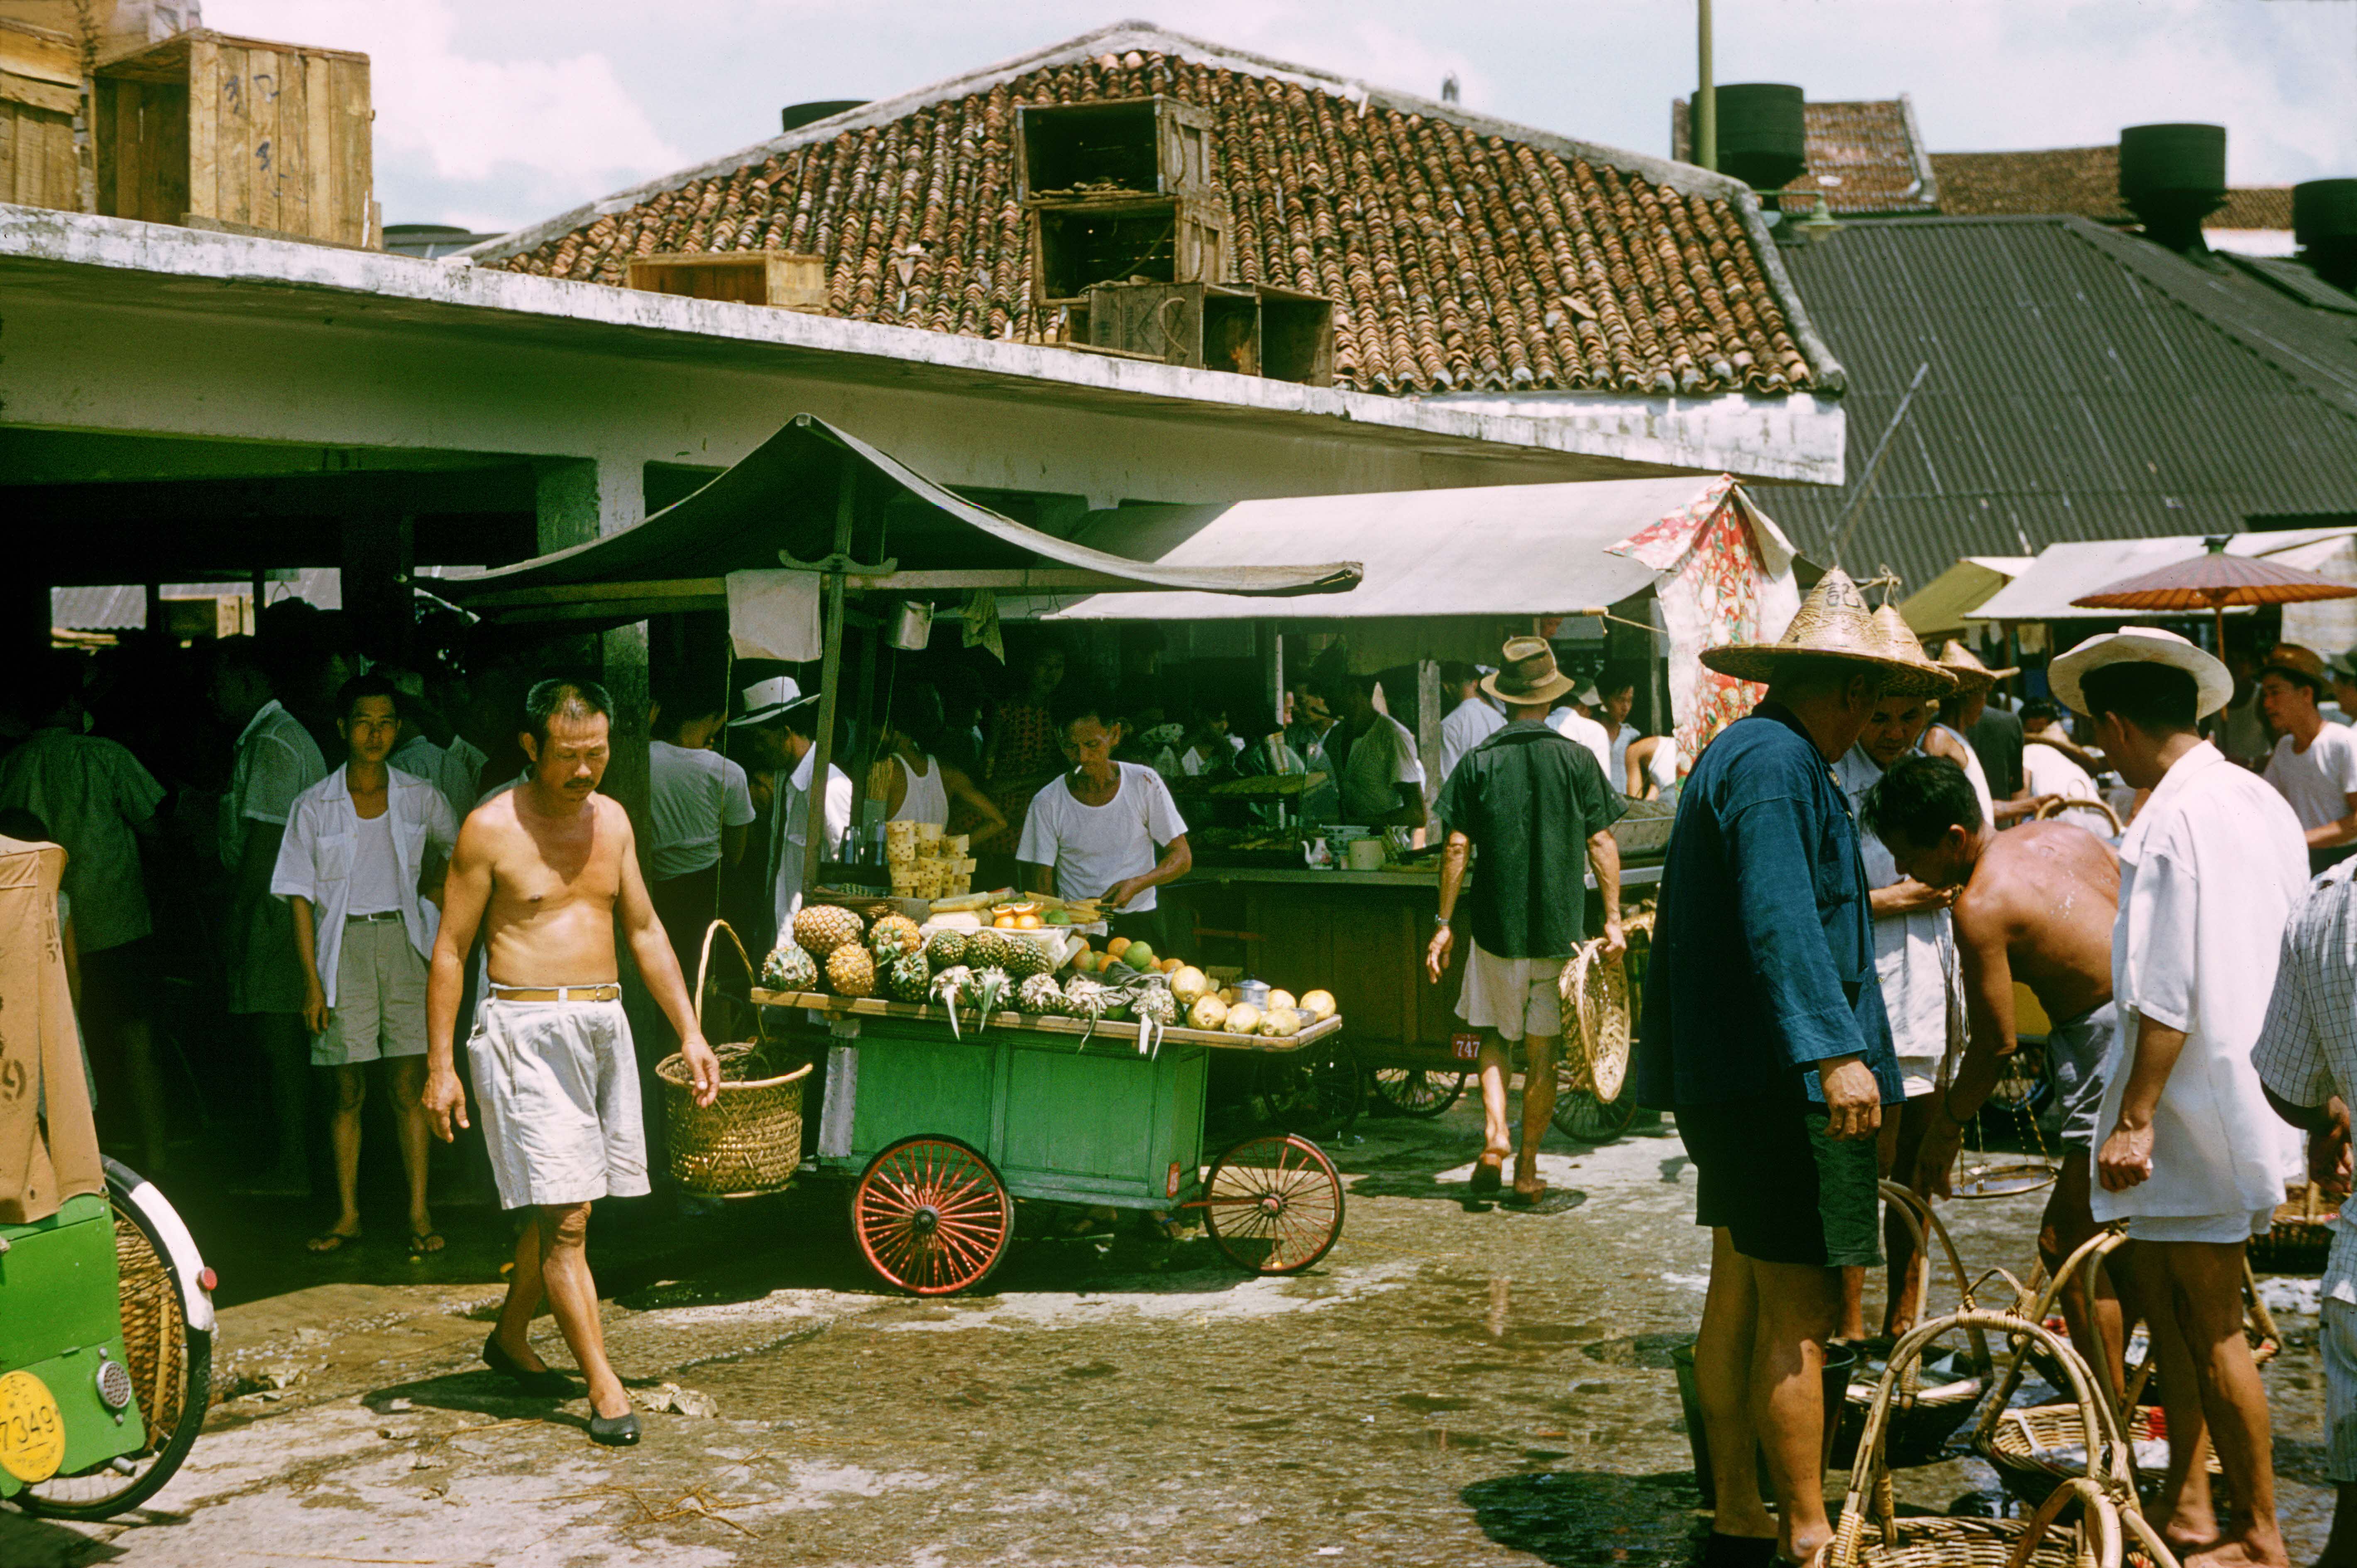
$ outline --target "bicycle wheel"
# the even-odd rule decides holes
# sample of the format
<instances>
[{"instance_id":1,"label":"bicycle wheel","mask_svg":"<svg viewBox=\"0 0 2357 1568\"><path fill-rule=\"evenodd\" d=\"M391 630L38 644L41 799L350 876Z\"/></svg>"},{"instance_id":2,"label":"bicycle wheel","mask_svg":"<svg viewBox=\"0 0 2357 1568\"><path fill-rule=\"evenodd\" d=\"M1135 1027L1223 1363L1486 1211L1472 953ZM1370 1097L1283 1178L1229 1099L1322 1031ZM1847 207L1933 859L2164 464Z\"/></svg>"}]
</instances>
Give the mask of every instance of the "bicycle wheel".
<instances>
[{"instance_id":1,"label":"bicycle wheel","mask_svg":"<svg viewBox=\"0 0 2357 1568\"><path fill-rule=\"evenodd\" d=\"M1462 1095L1467 1074L1394 1066L1374 1069L1371 1075L1374 1093L1385 1105L1407 1117L1430 1120L1444 1114Z\"/></svg>"},{"instance_id":2,"label":"bicycle wheel","mask_svg":"<svg viewBox=\"0 0 2357 1568\"><path fill-rule=\"evenodd\" d=\"M57 1476L20 1491L17 1500L30 1513L83 1521L103 1520L139 1507L169 1482L191 1448L209 1406L212 1334L189 1326L178 1265L156 1223L130 1196L146 1184L135 1174L110 1160L106 1169L113 1208L125 1364L146 1431L146 1446L76 1476Z\"/></svg>"},{"instance_id":3,"label":"bicycle wheel","mask_svg":"<svg viewBox=\"0 0 2357 1568\"><path fill-rule=\"evenodd\" d=\"M1335 1137L1352 1128L1366 1098L1355 1054L1338 1041L1287 1053L1255 1053L1253 1065L1253 1109L1261 1123L1308 1137Z\"/></svg>"},{"instance_id":4,"label":"bicycle wheel","mask_svg":"<svg viewBox=\"0 0 2357 1568\"><path fill-rule=\"evenodd\" d=\"M1552 1118L1553 1124L1567 1136L1584 1143L1598 1144L1610 1141L1621 1135L1633 1122L1637 1109L1633 1100L1626 1096L1609 1103L1599 1101L1594 1094L1584 1090L1560 1091Z\"/></svg>"}]
</instances>

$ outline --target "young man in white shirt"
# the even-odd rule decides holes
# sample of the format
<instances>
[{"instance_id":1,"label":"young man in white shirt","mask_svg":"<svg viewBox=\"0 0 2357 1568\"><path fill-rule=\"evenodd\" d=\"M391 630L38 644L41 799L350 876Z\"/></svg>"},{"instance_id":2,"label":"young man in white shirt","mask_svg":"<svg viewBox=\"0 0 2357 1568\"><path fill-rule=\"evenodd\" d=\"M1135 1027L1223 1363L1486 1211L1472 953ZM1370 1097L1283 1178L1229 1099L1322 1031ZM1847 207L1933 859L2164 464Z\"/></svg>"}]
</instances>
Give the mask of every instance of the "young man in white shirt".
<instances>
[{"instance_id":1,"label":"young man in white shirt","mask_svg":"<svg viewBox=\"0 0 2357 1568\"><path fill-rule=\"evenodd\" d=\"M2304 832L2311 872L2319 872L2357 852L2357 733L2345 725L2328 723L2320 708L2331 690L2322 658L2298 645L2279 644L2270 652L2258 678L2259 704L2278 736L2262 775L2290 805Z\"/></svg>"},{"instance_id":2,"label":"young man in white shirt","mask_svg":"<svg viewBox=\"0 0 2357 1568\"><path fill-rule=\"evenodd\" d=\"M772 814L769 854L773 937L783 938L803 900L805 868L811 855L823 859L836 852L851 822L853 789L846 773L831 760L815 838L810 822L820 693L803 693L792 676L779 676L757 683L742 692L746 712L728 727L750 729L758 752L772 771Z\"/></svg>"},{"instance_id":3,"label":"young man in white shirt","mask_svg":"<svg viewBox=\"0 0 2357 1568\"><path fill-rule=\"evenodd\" d=\"M2150 793L2119 847L2120 882L2112 956L2118 1034L2097 1120L2093 1219L2126 1219L2138 1295L2148 1305L2171 1445L2159 1519L2182 1556L2212 1546L2222 1562L2287 1564L2276 1515L2267 1401L2244 1335L2242 1288L2247 1239L2265 1232L2300 1160L2298 1141L2270 1111L2251 1059L2276 974L2281 933L2309 879L2301 833L2289 808L2267 784L2229 763L2196 727L2228 701L2233 679L2218 660L2168 631L2134 627L2079 646L2050 665L2049 681L2059 700L2095 719L2094 739L2129 784ZM2237 1510L2230 1520L2215 1517L2201 1457L2205 1427Z\"/></svg>"},{"instance_id":4,"label":"young man in white shirt","mask_svg":"<svg viewBox=\"0 0 2357 1568\"><path fill-rule=\"evenodd\" d=\"M1375 677L1340 673L1321 683L1320 694L1330 711L1338 715L1337 728L1349 738L1340 779L1340 810L1344 822L1372 827L1421 827L1426 823L1425 774L1413 736L1400 722L1374 706Z\"/></svg>"},{"instance_id":5,"label":"young man in white shirt","mask_svg":"<svg viewBox=\"0 0 2357 1568\"><path fill-rule=\"evenodd\" d=\"M1444 786L1462 757L1506 725L1506 717L1480 695L1480 670L1467 661L1451 661L1442 664L1440 677L1444 699L1455 702L1442 722L1438 773Z\"/></svg>"},{"instance_id":6,"label":"young man in white shirt","mask_svg":"<svg viewBox=\"0 0 2357 1568\"><path fill-rule=\"evenodd\" d=\"M339 1208L335 1223L307 1244L315 1254L331 1252L359 1242L358 1176L369 1063L382 1061L399 1126L401 1155L409 1189L407 1247L414 1257L443 1250L426 1203L428 1122L421 1100L425 1077L427 967L438 923L439 881L456 841L457 823L447 800L431 781L388 766L402 727L394 685L382 676L364 675L345 683L337 725L348 750L344 764L295 800L272 876L271 892L289 904L294 948L305 978L304 1020L312 1036L310 1063L333 1074L330 1129Z\"/></svg>"},{"instance_id":7,"label":"young man in white shirt","mask_svg":"<svg viewBox=\"0 0 2357 1568\"><path fill-rule=\"evenodd\" d=\"M717 910L721 863L735 866L742 861L756 813L745 768L713 747L726 721L725 692L702 700L682 685L661 694L651 712L649 893L684 972L693 985L702 943Z\"/></svg>"},{"instance_id":8,"label":"young man in white shirt","mask_svg":"<svg viewBox=\"0 0 2357 1568\"><path fill-rule=\"evenodd\" d=\"M1192 865L1186 828L1166 782L1152 768L1114 759L1124 731L1119 722L1108 723L1097 703L1076 698L1060 715L1060 743L1069 768L1034 795L1027 813L1017 854L1026 887L1069 899L1102 897L1113 933L1147 943L1159 957L1177 956L1174 927L1159 912L1157 887L1185 876Z\"/></svg>"},{"instance_id":9,"label":"young man in white shirt","mask_svg":"<svg viewBox=\"0 0 2357 1568\"><path fill-rule=\"evenodd\" d=\"M220 851L231 874L229 915L222 933L230 1012L248 1017L268 1068L277 1136L273 1165L252 1187L256 1193L307 1197L311 1188L306 1154L308 1089L304 977L296 955L289 906L268 892L286 823L296 797L328 775L320 749L302 723L274 698L273 678L254 639L235 636L214 644L210 700L220 718L239 731L230 790L223 802Z\"/></svg>"}]
</instances>

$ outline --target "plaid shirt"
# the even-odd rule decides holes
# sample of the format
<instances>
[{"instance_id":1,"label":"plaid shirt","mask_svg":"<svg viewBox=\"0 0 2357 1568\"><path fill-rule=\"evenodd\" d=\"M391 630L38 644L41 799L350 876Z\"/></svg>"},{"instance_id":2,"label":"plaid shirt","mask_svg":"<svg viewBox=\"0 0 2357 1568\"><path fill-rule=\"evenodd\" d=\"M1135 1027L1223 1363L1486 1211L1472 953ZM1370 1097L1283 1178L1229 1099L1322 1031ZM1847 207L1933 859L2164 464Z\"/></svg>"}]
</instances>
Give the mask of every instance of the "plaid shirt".
<instances>
[{"instance_id":1,"label":"plaid shirt","mask_svg":"<svg viewBox=\"0 0 2357 1568\"><path fill-rule=\"evenodd\" d=\"M2252 1059L2264 1085L2279 1100L2302 1107L2319 1107L2335 1095L2357 1104L2357 861L2346 861L2316 878L2293 911L2284 935L2276 980ZM2357 1305L2357 1230L2344 1207L2323 1281L2324 1297Z\"/></svg>"}]
</instances>

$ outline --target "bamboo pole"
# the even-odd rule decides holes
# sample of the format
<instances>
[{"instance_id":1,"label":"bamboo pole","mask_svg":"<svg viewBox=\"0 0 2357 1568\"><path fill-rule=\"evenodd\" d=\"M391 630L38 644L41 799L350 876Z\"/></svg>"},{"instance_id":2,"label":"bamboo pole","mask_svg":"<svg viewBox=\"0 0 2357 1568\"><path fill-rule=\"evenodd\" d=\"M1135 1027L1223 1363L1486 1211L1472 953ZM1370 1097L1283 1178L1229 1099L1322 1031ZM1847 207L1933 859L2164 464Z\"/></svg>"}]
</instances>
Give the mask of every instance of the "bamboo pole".
<instances>
[{"instance_id":1,"label":"bamboo pole","mask_svg":"<svg viewBox=\"0 0 2357 1568\"><path fill-rule=\"evenodd\" d=\"M845 575L838 570L826 573L822 626L823 644L819 714L811 795L805 805L805 849L802 871L802 897L806 903L818 886L822 864L834 847L826 843L825 806L833 748L845 623ZM839 477L834 552L838 558L848 557L856 513L856 458L847 449L844 455Z\"/></svg>"}]
</instances>

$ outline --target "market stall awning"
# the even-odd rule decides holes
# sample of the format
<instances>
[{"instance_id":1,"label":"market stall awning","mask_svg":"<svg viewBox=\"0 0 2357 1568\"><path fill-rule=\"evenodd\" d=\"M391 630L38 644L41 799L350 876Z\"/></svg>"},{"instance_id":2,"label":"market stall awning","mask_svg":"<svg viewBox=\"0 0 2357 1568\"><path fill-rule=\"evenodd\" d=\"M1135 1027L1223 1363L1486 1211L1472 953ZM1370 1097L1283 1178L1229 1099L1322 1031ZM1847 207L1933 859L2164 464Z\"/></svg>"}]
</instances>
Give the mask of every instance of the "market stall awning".
<instances>
[{"instance_id":1,"label":"market stall awning","mask_svg":"<svg viewBox=\"0 0 2357 1568\"><path fill-rule=\"evenodd\" d=\"M1052 613L1049 618L1103 620L1200 620L1248 618L1331 620L1555 614L1609 606L1654 585L1655 568L1610 549L1685 509L1713 510L1740 486L1726 476L1494 487L1248 500L1221 505L1125 507L1082 530L1080 539L1171 571L1204 569L1213 563L1274 563L1345 550L1363 564L1363 578L1353 586L1300 601L1244 601L1189 591L1092 596Z\"/></svg>"},{"instance_id":2,"label":"market stall awning","mask_svg":"<svg viewBox=\"0 0 2357 1568\"><path fill-rule=\"evenodd\" d=\"M1248 596L1321 595L1349 589L1361 580L1357 563L1343 560L1303 566L1264 555L1240 563L1151 564L1111 554L1038 531L963 499L878 449L811 414L799 414L756 450L689 496L627 530L511 565L442 578L436 592L471 611L499 619L629 620L667 611L726 607L725 578L733 571L778 569L780 554L813 563L833 554L847 481L863 521L858 554L877 534L864 523L881 507L883 555L907 569L849 575L847 586L920 595L982 585L1017 593L1146 588Z\"/></svg>"},{"instance_id":3,"label":"market stall awning","mask_svg":"<svg viewBox=\"0 0 2357 1568\"><path fill-rule=\"evenodd\" d=\"M1980 604L1968 618L1974 622L2084 620L2136 618L2131 611L2079 606L2072 601L2130 577L2205 553L2205 536L2190 535L2147 539L2072 542L2051 545L2009 584ZM2356 530L2341 527L2245 532L2230 536L2225 548L2230 554L2259 556L2305 570L2331 570L2330 564Z\"/></svg>"},{"instance_id":4,"label":"market stall awning","mask_svg":"<svg viewBox=\"0 0 2357 1568\"><path fill-rule=\"evenodd\" d=\"M1900 607L1903 619L1919 637L1929 638L1962 631L1975 609L2033 564L2033 556L1973 556L1963 558L1905 599Z\"/></svg>"}]
</instances>

